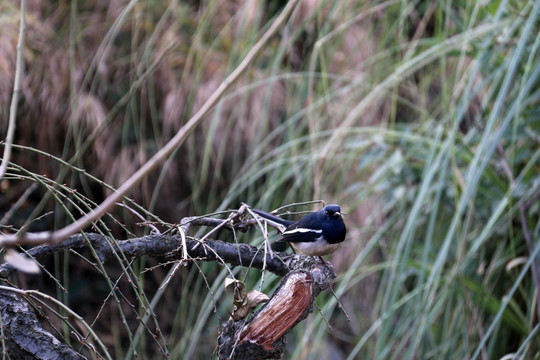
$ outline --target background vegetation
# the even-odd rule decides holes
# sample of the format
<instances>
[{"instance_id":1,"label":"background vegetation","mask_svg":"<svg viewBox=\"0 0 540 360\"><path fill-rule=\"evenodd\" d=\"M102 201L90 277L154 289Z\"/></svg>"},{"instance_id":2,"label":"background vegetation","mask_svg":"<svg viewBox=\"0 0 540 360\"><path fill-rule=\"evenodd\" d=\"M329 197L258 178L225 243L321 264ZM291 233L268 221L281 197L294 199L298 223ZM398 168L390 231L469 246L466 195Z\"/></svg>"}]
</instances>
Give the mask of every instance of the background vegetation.
<instances>
[{"instance_id":1,"label":"background vegetation","mask_svg":"<svg viewBox=\"0 0 540 360\"><path fill-rule=\"evenodd\" d=\"M172 157L130 194L126 203L164 231L185 216L210 214L238 207L241 202L266 210L317 198L343 205L349 234L344 247L330 258L338 274L335 289L352 321L348 322L332 296L323 293L317 300L320 309L288 335L287 359L540 359L539 253L540 249L540 42L539 1L344 1L302 0L283 30ZM284 1L223 0L197 1L90 1L28 2L21 97L18 106L14 153L1 187L0 203L3 231L57 229L99 203L174 135L237 65L284 6ZM19 276L12 280L21 288L36 288L55 297L82 316L114 358L208 358L216 347L217 325L227 319L233 297L224 292L224 278L231 275L218 264L192 264L178 268L149 259L103 266L88 252L68 252L42 262L48 271L37 277ZM5 135L13 87L21 2L4 0L0 4L0 125ZM150 232L131 211L119 206L99 223L100 231L122 239ZM75 338L86 336L84 326L52 302L40 309L58 336L89 353ZM254 270L231 269L236 277L269 294L280 279ZM228 232L215 237L262 245L262 235L254 231L234 237ZM291 207L292 212L319 209L319 204ZM97 357L107 357L97 345Z\"/></svg>"}]
</instances>

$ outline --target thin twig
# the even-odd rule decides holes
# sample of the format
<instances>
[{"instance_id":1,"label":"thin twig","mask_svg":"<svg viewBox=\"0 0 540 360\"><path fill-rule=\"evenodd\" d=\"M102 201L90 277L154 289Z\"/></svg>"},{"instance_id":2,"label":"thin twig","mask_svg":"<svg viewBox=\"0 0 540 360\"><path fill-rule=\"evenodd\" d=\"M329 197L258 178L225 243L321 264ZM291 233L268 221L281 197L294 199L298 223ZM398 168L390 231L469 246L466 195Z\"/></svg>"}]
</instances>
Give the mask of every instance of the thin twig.
<instances>
[{"instance_id":1,"label":"thin twig","mask_svg":"<svg viewBox=\"0 0 540 360\"><path fill-rule=\"evenodd\" d=\"M338 306L342 311L346 318L348 322L351 322L351 318L350 317L346 311L344 307L336 293L334 291L331 285L328 287L332 294L336 300L338 304Z\"/></svg>"},{"instance_id":2,"label":"thin twig","mask_svg":"<svg viewBox=\"0 0 540 360\"><path fill-rule=\"evenodd\" d=\"M183 226L178 226L177 229L180 234L182 242L183 254L184 260L188 260L187 246L186 241L186 234L183 228Z\"/></svg>"},{"instance_id":3,"label":"thin twig","mask_svg":"<svg viewBox=\"0 0 540 360\"><path fill-rule=\"evenodd\" d=\"M269 242L268 236L268 232L266 231L266 227L262 224L258 216L251 210L249 206L246 206L246 209L255 220L260 229L263 234L264 239L265 243L265 255L267 251L273 259L274 255ZM267 223L266 220L265 223Z\"/></svg>"},{"instance_id":4,"label":"thin twig","mask_svg":"<svg viewBox=\"0 0 540 360\"><path fill-rule=\"evenodd\" d=\"M232 221L236 219L238 217L243 214L247 206L244 204L237 210L232 212L227 219L220 224L215 227L201 238L199 241L202 243L212 235L220 229L227 225L232 224ZM194 248L198 247L198 243Z\"/></svg>"},{"instance_id":5,"label":"thin twig","mask_svg":"<svg viewBox=\"0 0 540 360\"><path fill-rule=\"evenodd\" d=\"M161 233L158 228L151 223L146 220L143 216L134 209L130 207L126 204L118 202L118 203L115 204L119 206L125 208L136 216L143 221L146 226L150 227L155 234L161 234Z\"/></svg>"},{"instance_id":6,"label":"thin twig","mask_svg":"<svg viewBox=\"0 0 540 360\"><path fill-rule=\"evenodd\" d=\"M16 65L14 81L13 94L11 101L8 128L6 138L4 145L4 151L1 164L0 165L0 180L4 177L11 155L13 141L16 125L16 121L17 107L19 99L19 95L21 90L21 80L23 72L23 53L24 41L26 26L26 0L21 0L21 15L18 41L16 49Z\"/></svg>"},{"instance_id":7,"label":"thin twig","mask_svg":"<svg viewBox=\"0 0 540 360\"><path fill-rule=\"evenodd\" d=\"M27 188L22 195L9 209L4 215L0 221L0 226L8 224L8 223L11 219L13 215L21 206L25 204L29 197L32 193L38 186L38 184L36 183L32 183L32 185Z\"/></svg>"},{"instance_id":8,"label":"thin twig","mask_svg":"<svg viewBox=\"0 0 540 360\"><path fill-rule=\"evenodd\" d=\"M159 290L163 290L168 286L174 275L181 266L185 265L185 261L184 260L180 260L175 262L171 270L167 275L167 276L161 285L160 284Z\"/></svg>"},{"instance_id":9,"label":"thin twig","mask_svg":"<svg viewBox=\"0 0 540 360\"><path fill-rule=\"evenodd\" d=\"M310 200L312 201L307 201L288 204L280 207L271 212L276 213L280 212L284 209L292 207L308 205L313 204L321 204L324 208L325 204L324 200ZM309 211L295 212L291 212L287 210L287 214L292 215L302 214L309 213Z\"/></svg>"},{"instance_id":10,"label":"thin twig","mask_svg":"<svg viewBox=\"0 0 540 360\"><path fill-rule=\"evenodd\" d=\"M318 310L321 316L325 322L327 326L332 333L333 329L333 328L328 321L324 315L321 308L317 305L315 301L313 301L313 303L314 307Z\"/></svg>"}]
</instances>

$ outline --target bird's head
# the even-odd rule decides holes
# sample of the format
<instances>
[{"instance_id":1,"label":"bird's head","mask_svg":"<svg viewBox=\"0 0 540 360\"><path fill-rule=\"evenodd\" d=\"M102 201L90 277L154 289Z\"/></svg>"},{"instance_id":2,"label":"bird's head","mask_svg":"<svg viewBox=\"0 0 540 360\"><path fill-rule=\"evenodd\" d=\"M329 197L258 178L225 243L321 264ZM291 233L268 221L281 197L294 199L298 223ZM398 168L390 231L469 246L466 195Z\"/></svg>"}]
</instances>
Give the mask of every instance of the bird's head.
<instances>
[{"instance_id":1,"label":"bird's head","mask_svg":"<svg viewBox=\"0 0 540 360\"><path fill-rule=\"evenodd\" d=\"M341 213L340 206L335 204L331 204L333 205L327 205L323 210L325 215L331 218L339 218L341 217Z\"/></svg>"}]
</instances>

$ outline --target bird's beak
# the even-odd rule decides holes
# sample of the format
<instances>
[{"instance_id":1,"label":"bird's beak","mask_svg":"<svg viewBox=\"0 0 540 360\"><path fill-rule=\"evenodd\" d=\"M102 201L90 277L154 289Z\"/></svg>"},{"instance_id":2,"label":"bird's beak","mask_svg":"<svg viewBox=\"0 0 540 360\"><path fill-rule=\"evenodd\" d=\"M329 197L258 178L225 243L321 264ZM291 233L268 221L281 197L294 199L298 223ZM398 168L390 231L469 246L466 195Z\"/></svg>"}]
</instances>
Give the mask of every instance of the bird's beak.
<instances>
[{"instance_id":1,"label":"bird's beak","mask_svg":"<svg viewBox=\"0 0 540 360\"><path fill-rule=\"evenodd\" d=\"M341 213L340 212L336 212L332 215L335 216L341 216Z\"/></svg>"}]
</instances>

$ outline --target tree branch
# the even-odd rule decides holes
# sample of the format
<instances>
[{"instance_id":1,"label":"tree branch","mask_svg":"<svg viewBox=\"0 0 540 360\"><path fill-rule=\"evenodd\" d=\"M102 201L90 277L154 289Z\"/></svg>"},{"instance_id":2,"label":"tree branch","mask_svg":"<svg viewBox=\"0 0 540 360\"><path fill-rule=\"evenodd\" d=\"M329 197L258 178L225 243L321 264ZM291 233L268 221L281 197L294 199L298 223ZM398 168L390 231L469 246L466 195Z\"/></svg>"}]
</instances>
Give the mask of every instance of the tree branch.
<instances>
[{"instance_id":1,"label":"tree branch","mask_svg":"<svg viewBox=\"0 0 540 360\"><path fill-rule=\"evenodd\" d=\"M42 327L31 305L20 296L14 293L0 289L0 312L4 346L4 355L8 354L10 359L29 359L52 360L59 359L82 360L86 358L76 352L44 329Z\"/></svg>"},{"instance_id":2,"label":"tree branch","mask_svg":"<svg viewBox=\"0 0 540 360\"><path fill-rule=\"evenodd\" d=\"M330 264L319 258L281 253L275 253L274 257L251 245L240 243L228 243L223 241L208 239L204 242L189 236L185 236L186 253L182 246L184 239L179 235L169 235L157 234L126 240L116 240L97 233L85 233L72 236L60 243L37 246L27 251L28 255L39 258L58 252L85 248L91 245L100 261L106 263L120 255L130 258L137 258L144 255L170 261L214 261L239 266L250 267L267 270L279 276L284 276L280 285L266 304L251 318L235 321L231 319L221 326L218 342L219 359L262 359L280 357L284 350L285 336L296 324L306 318L313 309L313 301L319 293L330 286L336 276ZM226 220L207 218L184 218L181 222L180 229L186 234L190 226L195 225L244 230L254 224L253 219L239 221L239 216L231 216ZM0 269L0 278L5 278L12 274L15 270L10 264L1 264Z\"/></svg>"},{"instance_id":3,"label":"tree branch","mask_svg":"<svg viewBox=\"0 0 540 360\"><path fill-rule=\"evenodd\" d=\"M32 257L38 259L51 254L64 251L80 249L88 246L88 241L94 248L99 260L105 263L116 257L115 253L122 253L129 258L138 258L144 255L169 260L183 260L180 235L152 235L126 240L116 240L100 234L92 233L85 233L72 236L62 242L57 244L41 245L28 250L27 253ZM235 244L217 240L206 240L202 246L198 246L200 242L190 237L186 237L187 250L190 257L200 261L219 261L219 257L231 265L249 266L263 270L265 260L265 254L257 248L247 244ZM285 261L292 256L282 253L278 253L275 257L266 256L266 269L275 274L281 276L285 275L289 270ZM0 266L0 278L5 278L13 273L15 269L12 265L5 263Z\"/></svg>"}]
</instances>

